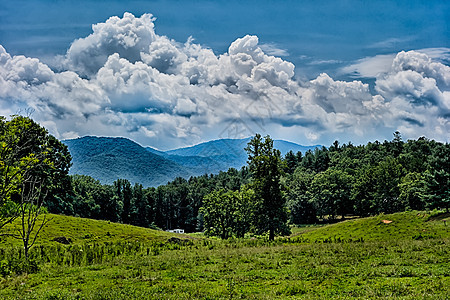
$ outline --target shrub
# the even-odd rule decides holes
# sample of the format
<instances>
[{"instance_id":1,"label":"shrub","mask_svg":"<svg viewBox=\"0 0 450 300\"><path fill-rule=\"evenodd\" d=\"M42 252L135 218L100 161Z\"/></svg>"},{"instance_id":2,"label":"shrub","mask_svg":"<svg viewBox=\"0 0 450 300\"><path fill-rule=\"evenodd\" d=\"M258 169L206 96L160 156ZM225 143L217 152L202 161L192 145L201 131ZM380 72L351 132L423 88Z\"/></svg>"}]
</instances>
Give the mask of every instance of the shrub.
<instances>
[{"instance_id":1,"label":"shrub","mask_svg":"<svg viewBox=\"0 0 450 300\"><path fill-rule=\"evenodd\" d=\"M26 273L27 274L36 273L40 270L39 269L38 263L34 260L28 259L13 259L6 263L8 268L7 270L11 273L14 273L19 275L22 274Z\"/></svg>"}]
</instances>

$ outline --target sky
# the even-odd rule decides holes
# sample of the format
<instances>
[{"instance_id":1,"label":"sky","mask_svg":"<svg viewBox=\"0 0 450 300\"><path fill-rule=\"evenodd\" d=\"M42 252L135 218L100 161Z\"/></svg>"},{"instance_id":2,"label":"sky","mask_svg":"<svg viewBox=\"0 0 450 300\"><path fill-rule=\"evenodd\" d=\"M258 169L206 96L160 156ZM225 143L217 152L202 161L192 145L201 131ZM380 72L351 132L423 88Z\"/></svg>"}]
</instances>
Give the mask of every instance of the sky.
<instances>
[{"instance_id":1,"label":"sky","mask_svg":"<svg viewBox=\"0 0 450 300\"><path fill-rule=\"evenodd\" d=\"M361 144L376 140L392 140L394 131L400 131L405 140L423 136L443 142L450 141L450 1L320 1L255 1L159 0L155 1L55 0L3 0L0 4L0 115L29 114L60 140L88 135L128 137L143 145L164 150L187 146L214 139L248 137L257 133L306 145L320 144L328 146L336 140Z\"/></svg>"}]
</instances>

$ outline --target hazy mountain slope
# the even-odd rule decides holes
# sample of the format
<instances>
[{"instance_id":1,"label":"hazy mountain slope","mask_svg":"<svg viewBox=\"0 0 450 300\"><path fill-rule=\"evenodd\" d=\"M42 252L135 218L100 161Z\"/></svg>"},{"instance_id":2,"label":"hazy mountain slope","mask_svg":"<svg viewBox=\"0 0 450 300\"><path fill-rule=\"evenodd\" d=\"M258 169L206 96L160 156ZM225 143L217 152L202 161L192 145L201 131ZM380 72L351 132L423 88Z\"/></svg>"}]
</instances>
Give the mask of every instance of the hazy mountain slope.
<instances>
[{"instance_id":1,"label":"hazy mountain slope","mask_svg":"<svg viewBox=\"0 0 450 300\"><path fill-rule=\"evenodd\" d=\"M171 150L163 152L165 155L164 157L186 167L197 175L201 175L207 173L217 173L220 171L225 171L231 167L239 169L246 164L247 158L247 154L244 149L251 138L244 139L223 139L206 142L193 146ZM274 147L280 150L283 156L291 149L295 154L300 150L303 154L308 150L321 146L316 145L312 146L304 146L291 142L280 140L274 140ZM158 154L162 152L149 147L147 148L150 151Z\"/></svg>"},{"instance_id":2,"label":"hazy mountain slope","mask_svg":"<svg viewBox=\"0 0 450 300\"><path fill-rule=\"evenodd\" d=\"M209 157L225 155L237 157L244 155L246 156L244 148L245 148L250 140L250 137L245 139L224 139L214 140L202 143L189 147L182 148L166 151L165 152L170 155L191 156L196 156Z\"/></svg>"},{"instance_id":3,"label":"hazy mountain slope","mask_svg":"<svg viewBox=\"0 0 450 300\"><path fill-rule=\"evenodd\" d=\"M62 141L67 145L72 156L73 165L70 170L70 174L77 174L88 175L99 180L105 184L110 184L119 178L128 179L130 182L143 184L145 186L154 186L165 184L178 176L185 177L189 177L192 173L182 166L173 161L150 152L133 141L123 138L97 137L84 137L82 138Z\"/></svg>"},{"instance_id":4,"label":"hazy mountain slope","mask_svg":"<svg viewBox=\"0 0 450 300\"><path fill-rule=\"evenodd\" d=\"M167 154L166 158L186 168L191 172L197 176L207 174L215 174L221 171L226 171L231 167L240 168L241 166L236 164L231 160L221 160L215 157L190 156L168 155Z\"/></svg>"},{"instance_id":5,"label":"hazy mountain slope","mask_svg":"<svg viewBox=\"0 0 450 300\"><path fill-rule=\"evenodd\" d=\"M203 143L190 147L166 151L162 151L149 147L145 148L127 138L93 137L89 136L76 139L62 141L68 146L73 158L73 165L70 170L70 174L78 174L87 175L97 179L106 184L110 184L120 178L127 179L133 183L140 183L147 187L165 184L179 176L186 178L206 174L215 174L221 171L225 171L232 167L238 169L245 165L247 160L247 155L244 149L250 139L223 139ZM290 150L295 152L300 151L304 152L317 146L303 146L293 143L280 140L276 140L273 145L284 154Z\"/></svg>"},{"instance_id":6,"label":"hazy mountain slope","mask_svg":"<svg viewBox=\"0 0 450 300\"><path fill-rule=\"evenodd\" d=\"M168 156L168 154L167 154L163 151L161 151L151 147L145 147L146 150L157 155L164 157Z\"/></svg>"},{"instance_id":7,"label":"hazy mountain slope","mask_svg":"<svg viewBox=\"0 0 450 300\"><path fill-rule=\"evenodd\" d=\"M304 153L309 150L313 150L318 147L323 147L320 145L304 146L299 144L287 141L281 140L274 140L274 148L280 150L282 155L284 156L285 154L291 150L295 153L300 152Z\"/></svg>"},{"instance_id":8,"label":"hazy mountain slope","mask_svg":"<svg viewBox=\"0 0 450 300\"><path fill-rule=\"evenodd\" d=\"M209 157L227 155L225 156L244 157L248 157L244 149L250 140L250 138L246 138L244 139L225 139L215 140L188 147L165 151L165 153L170 155L191 156L198 156ZM274 140L274 148L280 150L283 157L288 151L292 150L295 154L300 150L303 154L308 150L313 150L317 147L322 147L319 145L307 146L303 146L295 143L282 140Z\"/></svg>"}]
</instances>

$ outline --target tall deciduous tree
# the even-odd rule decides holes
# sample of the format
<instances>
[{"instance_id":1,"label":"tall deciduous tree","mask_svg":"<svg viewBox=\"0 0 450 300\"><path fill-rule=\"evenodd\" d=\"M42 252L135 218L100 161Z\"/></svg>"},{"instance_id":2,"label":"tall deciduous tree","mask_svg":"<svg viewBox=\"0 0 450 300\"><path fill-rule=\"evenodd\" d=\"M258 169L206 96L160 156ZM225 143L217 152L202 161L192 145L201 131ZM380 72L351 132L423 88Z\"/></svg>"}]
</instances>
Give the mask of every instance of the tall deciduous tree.
<instances>
[{"instance_id":1,"label":"tall deciduous tree","mask_svg":"<svg viewBox=\"0 0 450 300\"><path fill-rule=\"evenodd\" d=\"M66 180L71 158L66 146L52 136L48 134L47 130L28 117L14 116L8 122L5 117L0 117L0 207L12 205L16 209L6 210L8 215L1 215L0 228L20 216L22 226L18 233L24 244L25 256L28 257L28 251L34 243L38 234L47 221L45 217L38 222L38 218L42 211L43 204L48 195L53 195L58 189L62 181Z\"/></svg>"},{"instance_id":2,"label":"tall deciduous tree","mask_svg":"<svg viewBox=\"0 0 450 300\"><path fill-rule=\"evenodd\" d=\"M313 198L311 194L310 187L315 174L312 170L302 168L304 167L298 167L288 180L288 191L287 195L288 201L287 205L290 211L291 222L295 224L308 224L315 223L317 219L316 215L317 213L312 201Z\"/></svg>"},{"instance_id":3,"label":"tall deciduous tree","mask_svg":"<svg viewBox=\"0 0 450 300\"><path fill-rule=\"evenodd\" d=\"M255 207L254 216L255 228L261 233L269 231L269 239L273 240L276 234L288 234L290 230L287 224L287 214L286 201L281 189L280 178L282 174L282 168L281 155L279 150L273 148L273 140L268 136L262 139L261 135L257 134L250 141L245 149L248 154L248 165L253 177L252 187L255 192Z\"/></svg>"},{"instance_id":4,"label":"tall deciduous tree","mask_svg":"<svg viewBox=\"0 0 450 300\"><path fill-rule=\"evenodd\" d=\"M235 225L237 208L237 195L232 191L227 192L222 189L212 192L204 197L203 206L200 210L204 219L205 234L212 236L219 236L223 239L227 239L233 235Z\"/></svg>"},{"instance_id":5,"label":"tall deciduous tree","mask_svg":"<svg viewBox=\"0 0 450 300\"><path fill-rule=\"evenodd\" d=\"M234 236L241 238L250 230L251 223L251 219L253 215L252 203L254 192L247 186L243 186L240 191L224 190L225 189L216 190L206 195L203 201L203 206L199 209L203 217L205 232L207 235L218 236L224 239Z\"/></svg>"},{"instance_id":6,"label":"tall deciduous tree","mask_svg":"<svg viewBox=\"0 0 450 300\"><path fill-rule=\"evenodd\" d=\"M334 219L336 215L340 215L344 218L346 214L352 213L353 211L350 199L350 192L352 187L351 182L351 177L342 170L331 168L316 175L311 185L311 190L313 194L314 201L317 210L321 216L328 215Z\"/></svg>"}]
</instances>

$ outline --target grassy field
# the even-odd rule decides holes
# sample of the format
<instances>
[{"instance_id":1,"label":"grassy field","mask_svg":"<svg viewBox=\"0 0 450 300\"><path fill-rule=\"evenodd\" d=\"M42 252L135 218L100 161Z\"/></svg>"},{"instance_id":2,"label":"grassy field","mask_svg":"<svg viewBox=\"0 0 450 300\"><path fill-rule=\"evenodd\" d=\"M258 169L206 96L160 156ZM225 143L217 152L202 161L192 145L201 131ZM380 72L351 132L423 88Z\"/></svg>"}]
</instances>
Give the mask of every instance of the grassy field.
<instances>
[{"instance_id":1,"label":"grassy field","mask_svg":"<svg viewBox=\"0 0 450 300\"><path fill-rule=\"evenodd\" d=\"M207 239L199 235L176 235L158 231L100 221L60 216L55 215L31 252L33 259L39 262L40 271L30 274L11 274L0 276L0 299L7 299L291 299L373 299L377 298L408 299L450 299L450 224L446 224L442 219L449 219L449 215L436 213L432 215L421 212L407 212L396 214L350 220L330 225L293 228L293 235L288 238L280 238L273 242L255 238L222 241L215 239ZM4 264L20 255L20 243L4 238L0 243L0 260ZM60 244L52 239L63 236L72 242L68 245Z\"/></svg>"}]
</instances>

